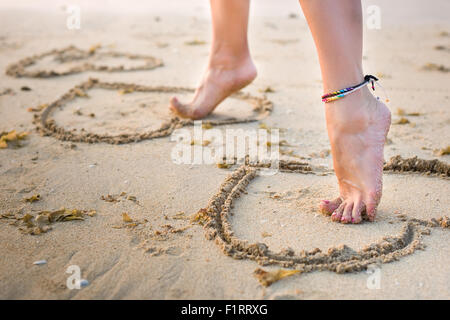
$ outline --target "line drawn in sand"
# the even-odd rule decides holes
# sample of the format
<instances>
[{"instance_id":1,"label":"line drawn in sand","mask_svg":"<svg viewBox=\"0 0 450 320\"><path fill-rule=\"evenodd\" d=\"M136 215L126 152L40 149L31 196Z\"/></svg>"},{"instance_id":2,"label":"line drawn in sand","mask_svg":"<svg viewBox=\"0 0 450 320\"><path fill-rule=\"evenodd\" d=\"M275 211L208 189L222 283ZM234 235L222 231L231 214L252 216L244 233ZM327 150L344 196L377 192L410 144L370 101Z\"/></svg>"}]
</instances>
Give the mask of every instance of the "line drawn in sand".
<instances>
[{"instance_id":1,"label":"line drawn in sand","mask_svg":"<svg viewBox=\"0 0 450 320\"><path fill-rule=\"evenodd\" d=\"M302 251L296 254L292 248L284 249L277 253L270 250L265 243L250 243L235 236L230 223L230 216L232 215L233 201L243 193L245 194L247 185L258 175L259 165L244 164L234 171L221 185L218 193L211 198L206 208L200 209L193 220L203 225L206 238L215 242L227 256L237 259L247 259L256 261L259 265L278 265L282 267L295 269L302 273L328 270L339 274L367 270L368 266L392 262L411 254L418 250L423 250L425 246L422 241L422 235L429 235L434 227L450 228L450 219L445 216L438 219L425 220L413 218L407 218L403 215L396 217L399 223L404 223L401 233L396 236L386 236L379 242L367 245L362 250L357 251L345 245L329 248L326 253L317 248L310 251ZM450 176L450 165L438 160L424 160L416 157L404 159L400 156L395 156L384 166L384 170L392 174L402 173L407 174L420 173L437 176L447 180ZM280 171L305 174L321 174L321 172L315 172L307 162L280 161Z\"/></svg>"},{"instance_id":2,"label":"line drawn in sand","mask_svg":"<svg viewBox=\"0 0 450 320\"><path fill-rule=\"evenodd\" d=\"M59 126L50 116L52 112L59 108L63 108L65 104L79 97L88 97L87 91L94 88L98 89L115 90L119 90L125 93L139 92L174 93L192 93L195 89L181 87L159 86L147 86L132 84L113 82L103 82L92 78L87 81L71 89L57 100L47 105L43 105L33 109L42 111L34 116L34 122L37 126L37 130L44 136L52 136L60 140L65 141L92 143L97 143L102 142L112 144L123 144L169 136L174 130L182 127L194 125L194 121L189 119L181 119L175 116L165 122L157 129L141 133L108 135L110 134L95 134L84 131L80 132L69 131ZM262 119L270 114L274 104L264 96L260 97L253 96L247 93L237 92L230 97L249 102L253 107L253 116L242 118L236 118L232 117L218 120L214 120L204 121L204 123L213 126L253 122Z\"/></svg>"},{"instance_id":3,"label":"line drawn in sand","mask_svg":"<svg viewBox=\"0 0 450 320\"><path fill-rule=\"evenodd\" d=\"M55 49L39 54L27 57L15 63L9 65L6 70L7 75L18 78L20 77L43 78L62 76L79 73L87 71L95 71L112 72L127 71L150 70L163 66L163 60L151 56L125 53L110 51L102 51L100 45L96 45L87 50L80 49L74 46L69 46L62 49ZM26 68L36 64L39 61L50 56L54 56L54 61L62 65L66 63L80 62L80 64L71 67L63 71L51 70L41 70L27 71ZM87 62L88 59L97 59L101 60L107 58L125 58L131 61L142 60L143 64L135 66L126 67L123 65L111 66Z\"/></svg>"}]
</instances>

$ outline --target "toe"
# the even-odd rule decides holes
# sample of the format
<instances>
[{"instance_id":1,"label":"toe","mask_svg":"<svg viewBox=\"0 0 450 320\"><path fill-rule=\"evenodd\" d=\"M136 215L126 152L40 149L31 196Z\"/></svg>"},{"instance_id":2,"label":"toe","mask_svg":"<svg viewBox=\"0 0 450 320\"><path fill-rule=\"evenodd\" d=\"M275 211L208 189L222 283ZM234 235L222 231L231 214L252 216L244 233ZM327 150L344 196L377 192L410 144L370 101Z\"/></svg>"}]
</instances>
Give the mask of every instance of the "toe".
<instances>
[{"instance_id":1,"label":"toe","mask_svg":"<svg viewBox=\"0 0 450 320\"><path fill-rule=\"evenodd\" d=\"M343 212L345 207L345 203L342 203L333 213L331 216L333 221L337 221L337 222L341 220Z\"/></svg>"},{"instance_id":2,"label":"toe","mask_svg":"<svg viewBox=\"0 0 450 320\"><path fill-rule=\"evenodd\" d=\"M370 221L374 221L375 219L377 208L377 207L376 203L370 202L368 203L366 203L366 212L367 216Z\"/></svg>"},{"instance_id":3,"label":"toe","mask_svg":"<svg viewBox=\"0 0 450 320\"><path fill-rule=\"evenodd\" d=\"M365 196L364 203L366 208L366 212L367 216L370 221L374 221L377 212L377 208L379 201L381 197L381 192L369 192L366 197Z\"/></svg>"},{"instance_id":4,"label":"toe","mask_svg":"<svg viewBox=\"0 0 450 320\"><path fill-rule=\"evenodd\" d=\"M341 220L341 222L346 224L351 222L352 216L353 202L346 202L345 206Z\"/></svg>"},{"instance_id":5,"label":"toe","mask_svg":"<svg viewBox=\"0 0 450 320\"><path fill-rule=\"evenodd\" d=\"M189 116L187 113L187 109L175 96L171 98L170 101L169 109L177 115L184 118L188 118Z\"/></svg>"},{"instance_id":6,"label":"toe","mask_svg":"<svg viewBox=\"0 0 450 320\"><path fill-rule=\"evenodd\" d=\"M362 213L365 209L365 207L361 200L357 200L354 204L352 212L352 223L358 224L359 223L362 221Z\"/></svg>"},{"instance_id":7,"label":"toe","mask_svg":"<svg viewBox=\"0 0 450 320\"><path fill-rule=\"evenodd\" d=\"M322 200L319 205L319 207L322 213L324 213L330 215L337 209L342 202L342 199L339 197L335 199L330 201L331 200Z\"/></svg>"},{"instance_id":8,"label":"toe","mask_svg":"<svg viewBox=\"0 0 450 320\"><path fill-rule=\"evenodd\" d=\"M170 98L170 102L169 107L172 111L176 111L179 109L177 108L180 104L177 98L177 97L174 96Z\"/></svg>"}]
</instances>

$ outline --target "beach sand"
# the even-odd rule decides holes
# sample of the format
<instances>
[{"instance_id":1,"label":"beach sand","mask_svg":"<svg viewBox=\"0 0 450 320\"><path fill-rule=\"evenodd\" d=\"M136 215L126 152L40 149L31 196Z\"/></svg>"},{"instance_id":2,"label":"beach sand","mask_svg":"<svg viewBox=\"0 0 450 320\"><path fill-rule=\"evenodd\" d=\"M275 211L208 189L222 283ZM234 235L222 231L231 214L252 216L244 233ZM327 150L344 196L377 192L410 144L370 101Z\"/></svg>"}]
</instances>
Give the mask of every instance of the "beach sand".
<instances>
[{"instance_id":1,"label":"beach sand","mask_svg":"<svg viewBox=\"0 0 450 320\"><path fill-rule=\"evenodd\" d=\"M145 1L110 2L108 6L80 0L81 30L69 30L66 26L65 2L45 1L39 6L22 1L0 3L0 132L30 132L17 148L13 142L0 151L0 249L0 299L446 299L450 298L450 234L448 229L430 228L430 235L423 235L423 248L392 262L378 265L379 289L367 284L374 278L364 270L342 274L329 271L319 271L297 274L279 281L266 288L254 276L255 269L278 270L280 266L261 266L251 259L236 260L224 254L216 242L208 240L202 227L188 219L208 204L226 178L237 169L238 165L225 169L210 165L175 164L170 156L175 145L170 136L121 145L62 141L50 136L41 136L33 123L34 115L29 109L54 102L75 86L92 78L105 82L120 82L154 87L161 86L194 88L200 77L207 57L210 40L209 2ZM337 195L336 178L333 174L322 105L320 71L312 39L297 1L253 1L249 34L251 50L259 76L244 92L273 101L273 111L261 121L214 127L221 130L228 128L257 129L263 123L268 127L282 129L282 138L290 145L281 149L294 155L292 160L308 162L325 175L280 172L272 176L258 176L247 186L247 192L235 201L230 222L236 236L251 243L263 242L275 252L290 247L296 252L318 248L323 251L344 244L355 250L400 234L406 222L397 220L398 215L426 220L450 215L449 177L412 173L385 173L384 192L376 222L342 226L317 211L317 201ZM381 29L365 28L364 68L366 72L378 76L389 97L393 119L384 158L400 155L404 158L438 159L449 165L450 156L441 151L449 147L450 127L449 55L450 51L450 4L445 0L433 1L434 6L418 1L377 1L381 11ZM170 117L167 107L171 94L166 92L123 92L98 88L87 91L89 98L79 97L52 112L56 123L65 129L112 135L142 133L156 129ZM52 78L14 78L4 72L9 65L29 56L73 45L86 51L99 43L104 50L151 56L162 60L164 65L151 70L124 72L89 71ZM14 218L62 208L97 211L81 220L52 223L50 231L38 235L24 234L27 228ZM253 116L250 103L230 97L219 108L211 120L221 120L230 116L244 119ZM78 290L66 288L67 268L73 265L80 266L81 276L90 284ZM61 68L53 60L47 58L26 70ZM135 66L138 62L120 58L101 60L101 64ZM32 203L23 200L38 194L41 200ZM377 87L376 93L385 100L384 92ZM181 93L180 98L188 99L191 93ZM364 10L374 2L363 1ZM134 221L125 223L123 213ZM40 260L47 260L43 265L32 264Z\"/></svg>"}]
</instances>

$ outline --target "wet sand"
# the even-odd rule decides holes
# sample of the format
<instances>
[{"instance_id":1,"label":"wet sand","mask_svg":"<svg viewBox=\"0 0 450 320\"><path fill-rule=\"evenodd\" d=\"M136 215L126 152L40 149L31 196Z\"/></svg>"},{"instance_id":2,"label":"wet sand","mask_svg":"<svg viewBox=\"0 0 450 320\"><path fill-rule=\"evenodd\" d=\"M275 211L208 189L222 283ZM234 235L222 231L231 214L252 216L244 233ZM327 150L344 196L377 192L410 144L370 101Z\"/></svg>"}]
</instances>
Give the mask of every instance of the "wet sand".
<instances>
[{"instance_id":1,"label":"wet sand","mask_svg":"<svg viewBox=\"0 0 450 320\"><path fill-rule=\"evenodd\" d=\"M208 53L210 31L207 2L197 1L183 11L179 4L169 1L164 8L153 1L145 4L137 2L125 9L113 6L107 9L83 1L81 30L66 30L64 8L51 2L39 9L18 1L0 5L0 132L29 132L27 138L7 142L8 146L0 151L0 299L63 299L115 298L160 299L337 299L449 299L450 269L449 229L441 227L439 218L450 215L449 182L445 168L450 162L447 152L450 133L448 59L450 44L450 24L443 13L449 10L446 0L425 8L421 1L392 3L381 0L382 26L380 30L365 29L364 66L367 72L378 76L389 97L393 120L385 152L386 159L399 154L404 158L438 159L444 163L437 172L385 171L384 194L375 223L365 222L357 226L336 224L317 210L317 200L337 195L336 179L332 171L322 106L320 75L312 39L296 2L279 4L275 1L253 2L249 38L259 77L244 91L245 97L257 97L273 103L273 108L261 121L221 124L229 118L247 119L255 116L254 105L244 99L228 98L209 121L219 130L234 129L280 128L286 145L279 147L286 160L304 163L298 173L282 172L270 177L256 176L233 203L227 226L237 240L266 244L236 251L236 241L227 251L217 238L217 225L212 228L201 226L209 219L192 220L202 208L206 208L228 177L239 170L239 164L223 170L215 165L182 165L171 162L171 152L175 144L168 135L154 139L133 139L173 122L167 108L171 92L134 90L138 88L195 88ZM8 66L28 57L72 45L88 52L99 44L105 50L161 59L163 65L150 70L110 72L99 70L43 78L15 77L5 74ZM303 271L264 287L254 272L258 267L268 272L282 269ZM76 98L54 107L51 116L61 130L37 130L43 111L68 93ZM80 265L82 278L90 282L80 290L66 288L67 268L72 265ZM102 83L124 83L132 86L88 88L89 99L72 90L90 78L98 79ZM61 72L79 64L75 60L62 66L48 58L26 70L57 70ZM141 64L121 56L91 61L114 68L118 66L135 67ZM379 267L380 289L369 289L367 267ZM264 257L265 246L283 258L283 263L272 263ZM358 254L373 257L340 267L341 261ZM66 139L65 132L90 139ZM296 263L286 263L286 257L299 257ZM46 226L41 234L29 234L41 226ZM190 98L189 90L181 93L181 98ZM34 265L38 260L46 260L46 264ZM75 211L57 211L62 207Z\"/></svg>"}]
</instances>

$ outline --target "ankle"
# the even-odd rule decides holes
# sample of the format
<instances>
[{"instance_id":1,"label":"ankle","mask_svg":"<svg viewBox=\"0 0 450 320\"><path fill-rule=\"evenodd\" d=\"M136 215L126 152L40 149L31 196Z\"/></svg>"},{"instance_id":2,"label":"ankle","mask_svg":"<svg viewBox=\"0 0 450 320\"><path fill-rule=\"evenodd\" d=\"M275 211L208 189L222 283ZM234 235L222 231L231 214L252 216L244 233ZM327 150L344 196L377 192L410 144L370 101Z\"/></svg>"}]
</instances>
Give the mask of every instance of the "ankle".
<instances>
[{"instance_id":1,"label":"ankle","mask_svg":"<svg viewBox=\"0 0 450 320\"><path fill-rule=\"evenodd\" d=\"M208 66L211 68L218 68L228 70L235 69L247 63L252 63L251 57L248 49L241 50L237 52L226 47L217 45L213 45L209 58Z\"/></svg>"},{"instance_id":2,"label":"ankle","mask_svg":"<svg viewBox=\"0 0 450 320\"><path fill-rule=\"evenodd\" d=\"M323 83L323 88L326 93L335 91L352 86L356 85L364 81L364 74L362 68L359 64L352 64L350 65L346 64L345 68L340 66L333 66L333 68L328 68L322 73Z\"/></svg>"},{"instance_id":3,"label":"ankle","mask_svg":"<svg viewBox=\"0 0 450 320\"><path fill-rule=\"evenodd\" d=\"M357 127L361 129L367 127L371 118L371 114L369 105L373 103L376 99L371 93L367 87L365 87L348 95L341 99L331 102L325 104L325 110L327 123L332 125L334 129L353 127Z\"/></svg>"},{"instance_id":4,"label":"ankle","mask_svg":"<svg viewBox=\"0 0 450 320\"><path fill-rule=\"evenodd\" d=\"M358 111L359 110L365 110L366 105L376 99L372 94L367 86L366 86L354 91L339 99L330 102L324 103L326 111L335 112L345 112L345 113Z\"/></svg>"},{"instance_id":5,"label":"ankle","mask_svg":"<svg viewBox=\"0 0 450 320\"><path fill-rule=\"evenodd\" d=\"M218 56L210 56L208 64L208 67L213 69L232 70L237 69L245 65L250 62L251 62L251 58L249 56L245 57L238 57L230 55L224 55L222 54Z\"/></svg>"}]
</instances>

